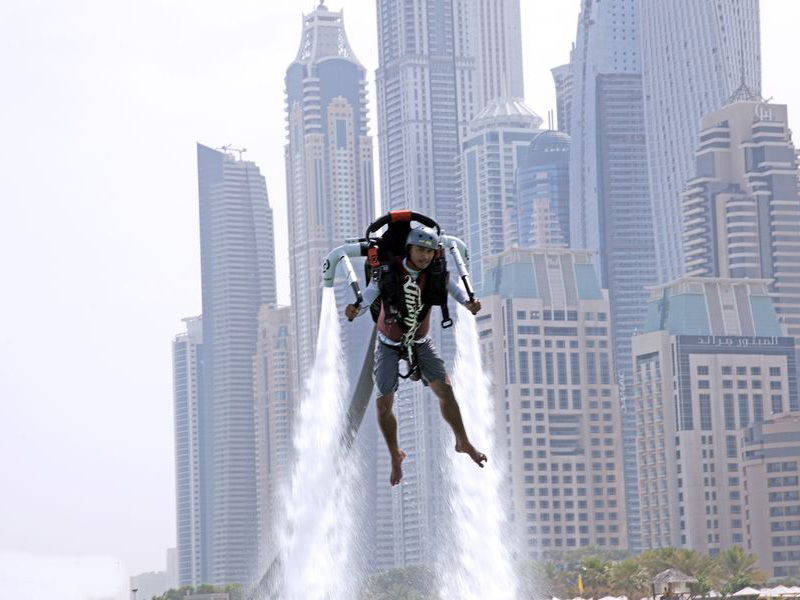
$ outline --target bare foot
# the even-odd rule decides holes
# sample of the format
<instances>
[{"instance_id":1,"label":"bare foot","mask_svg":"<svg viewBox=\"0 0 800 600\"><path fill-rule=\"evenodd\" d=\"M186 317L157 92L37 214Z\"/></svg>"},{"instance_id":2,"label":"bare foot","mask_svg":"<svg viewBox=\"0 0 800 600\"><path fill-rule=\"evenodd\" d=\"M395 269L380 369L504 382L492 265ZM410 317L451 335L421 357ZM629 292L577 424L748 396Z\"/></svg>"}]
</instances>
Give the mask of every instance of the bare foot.
<instances>
[{"instance_id":1,"label":"bare foot","mask_svg":"<svg viewBox=\"0 0 800 600\"><path fill-rule=\"evenodd\" d=\"M482 468L484 467L483 462L489 461L486 455L476 450L469 441L457 442L455 448L456 452L465 453L469 455L475 463Z\"/></svg>"},{"instance_id":2,"label":"bare foot","mask_svg":"<svg viewBox=\"0 0 800 600\"><path fill-rule=\"evenodd\" d=\"M402 463L406 456L405 452L398 448L397 454L392 457L392 468L390 480L390 484L393 486L398 484L402 478Z\"/></svg>"}]
</instances>

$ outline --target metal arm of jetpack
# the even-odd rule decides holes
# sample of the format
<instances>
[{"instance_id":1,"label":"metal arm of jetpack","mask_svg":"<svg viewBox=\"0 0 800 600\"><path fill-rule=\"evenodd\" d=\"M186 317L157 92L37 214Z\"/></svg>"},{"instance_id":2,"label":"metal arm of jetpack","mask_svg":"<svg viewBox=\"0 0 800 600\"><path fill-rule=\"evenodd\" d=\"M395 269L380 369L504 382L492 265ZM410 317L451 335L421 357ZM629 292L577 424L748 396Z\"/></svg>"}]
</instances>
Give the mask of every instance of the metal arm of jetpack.
<instances>
[{"instance_id":1,"label":"metal arm of jetpack","mask_svg":"<svg viewBox=\"0 0 800 600\"><path fill-rule=\"evenodd\" d=\"M354 303L357 308L361 305L363 299L356 274L349 257L353 257L366 256L368 247L367 242L355 241L346 243L330 252L323 263L323 287L333 287L336 272L339 262L343 263L346 271L347 282L352 287L356 299Z\"/></svg>"},{"instance_id":2,"label":"metal arm of jetpack","mask_svg":"<svg viewBox=\"0 0 800 600\"><path fill-rule=\"evenodd\" d=\"M442 245L450 251L456 266L459 275L463 283L470 302L474 301L475 297L470 278L468 267L469 262L467 248L463 241L453 236L443 235L441 241Z\"/></svg>"}]
</instances>

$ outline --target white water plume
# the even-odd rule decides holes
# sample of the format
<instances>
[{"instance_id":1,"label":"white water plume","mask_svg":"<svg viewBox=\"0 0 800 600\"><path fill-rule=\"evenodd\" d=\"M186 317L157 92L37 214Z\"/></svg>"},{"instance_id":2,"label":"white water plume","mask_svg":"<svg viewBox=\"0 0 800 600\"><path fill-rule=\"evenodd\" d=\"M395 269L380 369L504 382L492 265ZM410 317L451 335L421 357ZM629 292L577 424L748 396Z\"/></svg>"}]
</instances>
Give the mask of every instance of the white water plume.
<instances>
[{"instance_id":1,"label":"white water plume","mask_svg":"<svg viewBox=\"0 0 800 600\"><path fill-rule=\"evenodd\" d=\"M289 600L338 600L352 597L356 584L350 557L354 534L352 493L356 468L345 460L340 443L346 412L345 401L348 385L342 348L340 327L333 288L324 288L314 366L308 377L297 417L294 439L296 461L287 508L288 529L283 547L283 591L280 597Z\"/></svg>"},{"instance_id":2,"label":"white water plume","mask_svg":"<svg viewBox=\"0 0 800 600\"><path fill-rule=\"evenodd\" d=\"M486 453L489 458L484 469L479 469L466 455L449 451L450 493L449 502L453 520L453 541L444 564L445 569L440 579L440 593L443 600L512 600L517 597L518 586L505 533L507 522L501 492L503 475L501 470L502 458L495 443L495 414L489 381L481 363L479 340L474 317L466 308L458 306L455 335L457 349L452 381L455 393L470 441L479 450Z\"/></svg>"}]
</instances>

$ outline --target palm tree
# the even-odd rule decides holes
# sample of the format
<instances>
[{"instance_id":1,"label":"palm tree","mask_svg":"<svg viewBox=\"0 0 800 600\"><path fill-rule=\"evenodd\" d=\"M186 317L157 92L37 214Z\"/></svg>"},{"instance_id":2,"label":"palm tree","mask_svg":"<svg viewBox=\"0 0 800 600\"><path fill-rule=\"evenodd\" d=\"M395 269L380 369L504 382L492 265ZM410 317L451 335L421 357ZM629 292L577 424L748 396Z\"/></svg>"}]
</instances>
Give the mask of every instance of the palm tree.
<instances>
[{"instance_id":1,"label":"palm tree","mask_svg":"<svg viewBox=\"0 0 800 600\"><path fill-rule=\"evenodd\" d=\"M609 588L612 563L601 558L589 556L582 561L579 569L582 579L585 594L596 599L607 594Z\"/></svg>"},{"instance_id":2,"label":"palm tree","mask_svg":"<svg viewBox=\"0 0 800 600\"><path fill-rule=\"evenodd\" d=\"M612 565L610 575L610 583L614 595L621 593L626 596L629 600L637 600L648 592L648 586L650 578L644 567L637 558L631 558L626 560L618 562Z\"/></svg>"},{"instance_id":3,"label":"palm tree","mask_svg":"<svg viewBox=\"0 0 800 600\"><path fill-rule=\"evenodd\" d=\"M640 559L650 578L667 569L676 569L697 579L703 579L711 585L716 586L720 579L720 568L718 562L706 555L698 552L683 548L668 547L649 551L641 555Z\"/></svg>"},{"instance_id":4,"label":"palm tree","mask_svg":"<svg viewBox=\"0 0 800 600\"><path fill-rule=\"evenodd\" d=\"M550 597L556 597L563 598L569 595L570 589L570 584L567 573L561 567L561 565L552 560L541 563L537 563L534 569L534 573L535 585L541 589Z\"/></svg>"},{"instance_id":5,"label":"palm tree","mask_svg":"<svg viewBox=\"0 0 800 600\"><path fill-rule=\"evenodd\" d=\"M734 590L734 592L743 587L750 585L763 583L767 578L763 572L758 569L758 558L756 555L747 553L741 547L735 546L721 552L717 557L717 562L720 568L722 578L727 582L736 579L749 582Z\"/></svg>"}]
</instances>

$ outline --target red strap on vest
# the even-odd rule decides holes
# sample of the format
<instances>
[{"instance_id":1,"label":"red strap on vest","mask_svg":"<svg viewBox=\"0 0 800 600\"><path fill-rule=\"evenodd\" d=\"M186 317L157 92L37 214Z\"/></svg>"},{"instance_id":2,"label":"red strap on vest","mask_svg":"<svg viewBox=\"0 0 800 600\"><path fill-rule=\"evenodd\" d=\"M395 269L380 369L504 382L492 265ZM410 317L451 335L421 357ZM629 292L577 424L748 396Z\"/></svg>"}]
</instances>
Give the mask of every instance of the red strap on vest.
<instances>
[{"instance_id":1,"label":"red strap on vest","mask_svg":"<svg viewBox=\"0 0 800 600\"><path fill-rule=\"evenodd\" d=\"M380 262L378 250L377 246L373 246L368 249L368 257L369 263L371 267L380 267Z\"/></svg>"}]
</instances>

